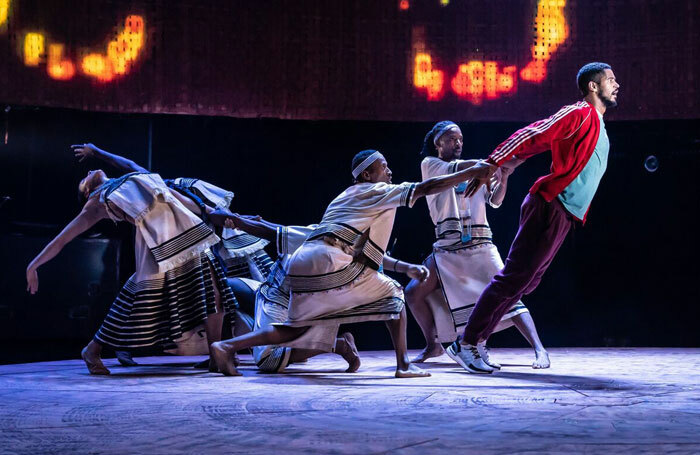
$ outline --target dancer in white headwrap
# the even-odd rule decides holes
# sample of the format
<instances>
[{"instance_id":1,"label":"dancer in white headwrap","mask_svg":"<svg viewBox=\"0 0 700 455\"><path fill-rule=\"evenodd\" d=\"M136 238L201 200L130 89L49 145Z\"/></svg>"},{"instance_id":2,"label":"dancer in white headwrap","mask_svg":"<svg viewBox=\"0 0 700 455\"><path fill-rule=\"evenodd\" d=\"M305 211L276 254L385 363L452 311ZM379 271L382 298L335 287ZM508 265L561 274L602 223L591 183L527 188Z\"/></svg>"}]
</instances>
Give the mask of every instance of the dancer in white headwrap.
<instances>
[{"instance_id":1,"label":"dancer in white headwrap","mask_svg":"<svg viewBox=\"0 0 700 455\"><path fill-rule=\"evenodd\" d=\"M255 314L253 330L257 330L287 321L290 295L289 281L287 273L289 262L293 254L316 229L319 225L303 226L282 226L257 218L235 216L225 222L227 226L237 228L248 233L272 242L278 250L278 258L265 282L260 284L244 279L230 279L229 283L239 301L254 300ZM253 358L261 371L270 373L283 371L289 364L301 362L309 358L327 352L323 350L264 345L253 347ZM360 358L350 331L337 336L333 352L343 357L349 363L346 372L355 372L360 366ZM425 279L428 273L424 266L406 263L384 256L383 265L385 269L402 270L410 276Z\"/></svg>"},{"instance_id":2,"label":"dancer in white headwrap","mask_svg":"<svg viewBox=\"0 0 700 455\"><path fill-rule=\"evenodd\" d=\"M424 262L431 272L430 278L423 282L412 280L406 287L406 302L424 334L427 346L413 362L420 362L444 354L445 350L441 344L454 342L464 327L479 296L491 279L504 265L492 240L492 235L486 216L486 203L495 208L500 207L506 192L508 176L519 162L513 161L499 168L492 191L484 187L470 198L464 198L466 183L427 198L431 218L435 226L436 241L433 246L433 252ZM421 163L422 177L428 179L472 166L476 161L461 160L463 137L460 128L453 122L443 121L436 124L425 137L421 155L425 157ZM533 347L536 357L532 368L548 368L550 364L549 357L538 336L533 319L524 304L520 300L504 315L495 330L499 331L515 325ZM487 373L499 368L499 364L490 358L485 342L477 345L482 362L477 361L473 366L475 372Z\"/></svg>"},{"instance_id":3,"label":"dancer in white headwrap","mask_svg":"<svg viewBox=\"0 0 700 455\"><path fill-rule=\"evenodd\" d=\"M261 345L279 345L328 351L333 349L339 324L375 320L386 320L396 353L397 362L396 377L425 376L429 374L409 363L406 346L406 321L402 289L396 282L378 271L384 260L384 251L388 243L397 207L404 206L411 207L418 198L443 191L470 178L480 176L483 171L469 169L417 183L391 184L392 174L384 157L377 151L367 150L357 154L352 161L353 184L330 203L319 226L292 256L288 269L291 291L288 320L282 325L276 325L212 345L212 352L220 370L226 374L238 375L230 355L241 349Z\"/></svg>"}]
</instances>

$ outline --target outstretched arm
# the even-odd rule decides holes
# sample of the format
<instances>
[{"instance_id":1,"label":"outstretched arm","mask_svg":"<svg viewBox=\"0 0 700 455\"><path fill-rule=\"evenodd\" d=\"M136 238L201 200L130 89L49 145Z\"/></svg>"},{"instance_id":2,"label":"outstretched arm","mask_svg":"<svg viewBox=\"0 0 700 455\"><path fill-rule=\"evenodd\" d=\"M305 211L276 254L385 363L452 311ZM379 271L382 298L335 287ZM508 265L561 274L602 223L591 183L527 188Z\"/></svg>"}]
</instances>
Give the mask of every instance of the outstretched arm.
<instances>
[{"instance_id":1,"label":"outstretched arm","mask_svg":"<svg viewBox=\"0 0 700 455\"><path fill-rule=\"evenodd\" d=\"M77 236L90 228L98 221L106 216L97 204L96 199L91 199L85 206L79 215L75 218L31 261L26 270L27 285L27 289L31 294L35 294L38 289L38 275L37 270L40 266L54 258L63 248L67 244Z\"/></svg>"},{"instance_id":2,"label":"outstretched arm","mask_svg":"<svg viewBox=\"0 0 700 455\"><path fill-rule=\"evenodd\" d=\"M91 143L86 143L84 144L76 144L71 146L75 156L78 157L80 162L89 157L93 157L102 161L124 172L150 172L132 160L108 152L99 148Z\"/></svg>"},{"instance_id":3,"label":"outstretched arm","mask_svg":"<svg viewBox=\"0 0 700 455\"><path fill-rule=\"evenodd\" d=\"M425 281L430 275L429 271L426 266L404 262L387 255L383 257L383 265L384 270L393 271L399 273L403 273L413 279L415 279L421 282Z\"/></svg>"},{"instance_id":4,"label":"outstretched arm","mask_svg":"<svg viewBox=\"0 0 700 455\"><path fill-rule=\"evenodd\" d=\"M484 178L490 189L490 184L489 180L497 168L483 161L479 161L474 165L468 168L455 173L427 179L416 185L413 196L414 200L421 197L442 192L460 183L470 179L474 180Z\"/></svg>"},{"instance_id":5,"label":"outstretched arm","mask_svg":"<svg viewBox=\"0 0 700 455\"><path fill-rule=\"evenodd\" d=\"M496 181L496 185L488 201L492 207L497 208L503 203L507 189L508 179L516 167L525 161L521 159L512 159L501 166L495 174Z\"/></svg>"},{"instance_id":6,"label":"outstretched arm","mask_svg":"<svg viewBox=\"0 0 700 455\"><path fill-rule=\"evenodd\" d=\"M237 214L234 214L225 221L225 226L229 228L236 228L257 237L272 242L276 242L277 230L282 228L283 226L268 222L259 217L242 216Z\"/></svg>"},{"instance_id":7,"label":"outstretched arm","mask_svg":"<svg viewBox=\"0 0 700 455\"><path fill-rule=\"evenodd\" d=\"M470 168L470 167L474 166L479 163L479 160L476 160L473 159L469 160L460 160L457 166L456 167L455 171L459 171Z\"/></svg>"}]
</instances>

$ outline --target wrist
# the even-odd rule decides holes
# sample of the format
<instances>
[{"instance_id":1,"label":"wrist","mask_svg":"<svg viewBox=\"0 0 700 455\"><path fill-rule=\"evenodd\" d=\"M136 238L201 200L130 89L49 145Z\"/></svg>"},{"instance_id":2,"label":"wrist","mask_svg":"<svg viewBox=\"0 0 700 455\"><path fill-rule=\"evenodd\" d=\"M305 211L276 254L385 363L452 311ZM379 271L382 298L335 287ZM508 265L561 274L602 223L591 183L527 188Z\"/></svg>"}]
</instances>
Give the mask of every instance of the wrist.
<instances>
[{"instance_id":1,"label":"wrist","mask_svg":"<svg viewBox=\"0 0 700 455\"><path fill-rule=\"evenodd\" d=\"M490 156L483 160L488 164L493 166L500 167L498 163Z\"/></svg>"}]
</instances>

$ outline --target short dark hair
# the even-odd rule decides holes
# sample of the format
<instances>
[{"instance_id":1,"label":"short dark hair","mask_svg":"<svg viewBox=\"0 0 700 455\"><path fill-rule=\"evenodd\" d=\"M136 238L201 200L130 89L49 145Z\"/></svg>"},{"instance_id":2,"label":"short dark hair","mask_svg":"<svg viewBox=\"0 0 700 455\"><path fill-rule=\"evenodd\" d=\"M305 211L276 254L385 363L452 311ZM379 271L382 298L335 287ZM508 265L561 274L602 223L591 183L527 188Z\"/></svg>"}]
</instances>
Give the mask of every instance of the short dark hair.
<instances>
[{"instance_id":1,"label":"short dark hair","mask_svg":"<svg viewBox=\"0 0 700 455\"><path fill-rule=\"evenodd\" d=\"M437 149L434 143L434 139L437 133L449 126L454 124L454 122L448 120L444 120L439 122L435 124L431 130L427 133L424 139L420 153L420 156L425 157L438 155Z\"/></svg>"},{"instance_id":2,"label":"short dark hair","mask_svg":"<svg viewBox=\"0 0 700 455\"><path fill-rule=\"evenodd\" d=\"M595 80L599 74L603 73L607 69L611 69L611 65L600 62L592 62L585 65L578 71L577 78L577 84L581 92L584 96L588 94L588 84L590 81L599 82Z\"/></svg>"}]
</instances>

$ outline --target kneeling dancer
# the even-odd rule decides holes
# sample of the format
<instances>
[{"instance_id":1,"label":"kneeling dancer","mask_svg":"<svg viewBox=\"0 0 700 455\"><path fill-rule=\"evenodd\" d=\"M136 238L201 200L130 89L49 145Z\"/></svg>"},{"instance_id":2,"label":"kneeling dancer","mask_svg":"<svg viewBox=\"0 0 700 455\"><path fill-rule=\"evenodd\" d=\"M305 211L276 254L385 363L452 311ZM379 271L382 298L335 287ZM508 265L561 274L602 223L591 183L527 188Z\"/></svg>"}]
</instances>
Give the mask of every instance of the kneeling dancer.
<instances>
[{"instance_id":1,"label":"kneeling dancer","mask_svg":"<svg viewBox=\"0 0 700 455\"><path fill-rule=\"evenodd\" d=\"M243 231L274 243L278 252L278 257L267 279L256 288L250 286L250 281L238 278L229 280L230 285L240 302L249 299L254 301L254 331L279 323L283 323L288 320L289 296L289 280L287 275L288 265L292 255L319 225L303 226L283 226L271 223L264 220L235 216L226 221L226 225ZM279 346L266 345L253 347L253 357L260 371L270 373L281 373L289 364L302 362L307 359L326 352L322 350L285 347ZM343 357L348 363L347 373L358 371L361 362L352 334L347 332L337 336L333 352ZM383 266L385 270L402 271L415 280L425 280L429 273L424 266L405 263L384 255ZM245 300L241 292L246 292L250 295Z\"/></svg>"},{"instance_id":2,"label":"kneeling dancer","mask_svg":"<svg viewBox=\"0 0 700 455\"><path fill-rule=\"evenodd\" d=\"M220 371L228 375L238 375L232 356L237 350L262 345L277 345L332 352L340 324L376 320L386 320L395 350L397 362L396 377L413 377L430 375L409 363L406 345L406 316L402 289L398 283L378 271L384 259L384 251L388 243L397 207L413 205L418 198L443 191L465 180L484 175L488 168L484 166L416 183L391 184L392 174L383 155L376 150L366 150L357 154L352 161L353 184L330 203L318 227L291 257L288 268L291 292L288 320L283 324L273 325L230 340L213 343L212 352Z\"/></svg>"}]
</instances>

